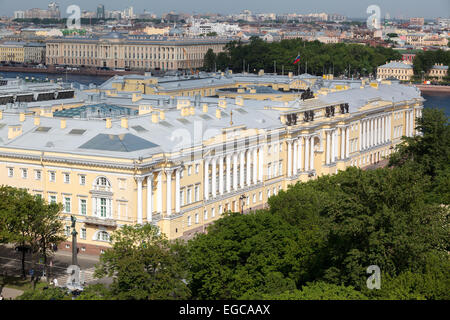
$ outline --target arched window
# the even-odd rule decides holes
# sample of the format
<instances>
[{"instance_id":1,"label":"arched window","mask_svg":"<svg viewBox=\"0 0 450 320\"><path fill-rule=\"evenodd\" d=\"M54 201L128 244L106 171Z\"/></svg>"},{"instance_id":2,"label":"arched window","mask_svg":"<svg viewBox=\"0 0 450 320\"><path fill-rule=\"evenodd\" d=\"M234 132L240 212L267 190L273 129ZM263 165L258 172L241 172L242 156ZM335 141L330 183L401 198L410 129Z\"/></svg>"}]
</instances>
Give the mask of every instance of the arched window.
<instances>
[{"instance_id":1,"label":"arched window","mask_svg":"<svg viewBox=\"0 0 450 320\"><path fill-rule=\"evenodd\" d=\"M110 187L111 187L111 185L109 181L106 177L100 177L98 178L97 178L95 183L97 186Z\"/></svg>"},{"instance_id":2,"label":"arched window","mask_svg":"<svg viewBox=\"0 0 450 320\"><path fill-rule=\"evenodd\" d=\"M108 232L106 231L97 231L95 235L94 240L101 241L110 241L110 236Z\"/></svg>"}]
</instances>

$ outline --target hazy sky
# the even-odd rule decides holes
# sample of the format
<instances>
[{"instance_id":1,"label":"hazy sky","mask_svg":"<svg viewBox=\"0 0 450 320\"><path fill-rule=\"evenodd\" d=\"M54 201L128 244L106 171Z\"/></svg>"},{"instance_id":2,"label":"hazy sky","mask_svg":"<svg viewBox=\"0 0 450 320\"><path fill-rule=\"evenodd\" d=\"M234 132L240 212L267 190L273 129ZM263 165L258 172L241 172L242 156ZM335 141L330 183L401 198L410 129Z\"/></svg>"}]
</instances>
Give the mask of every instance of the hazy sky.
<instances>
[{"instance_id":1,"label":"hazy sky","mask_svg":"<svg viewBox=\"0 0 450 320\"><path fill-rule=\"evenodd\" d=\"M380 5L382 17L388 12L391 17L409 17L416 16L428 18L445 17L450 17L450 0L316 0L312 1L290 0L228 0L224 1L212 0L145 0L124 1L120 0L58 0L63 17L66 16L65 11L70 4L78 4L82 10L93 11L98 4L104 4L106 10L122 10L126 7L133 6L136 13L141 13L145 9L150 12L161 14L171 11L189 13L199 13L214 12L227 14L232 13L238 13L244 9L257 13L269 12L280 13L286 13L290 12L301 13L322 12L342 14L351 17L367 17L366 10L370 4ZM31 8L46 8L50 0L0 0L0 15L12 15L15 10L23 10Z\"/></svg>"}]
</instances>

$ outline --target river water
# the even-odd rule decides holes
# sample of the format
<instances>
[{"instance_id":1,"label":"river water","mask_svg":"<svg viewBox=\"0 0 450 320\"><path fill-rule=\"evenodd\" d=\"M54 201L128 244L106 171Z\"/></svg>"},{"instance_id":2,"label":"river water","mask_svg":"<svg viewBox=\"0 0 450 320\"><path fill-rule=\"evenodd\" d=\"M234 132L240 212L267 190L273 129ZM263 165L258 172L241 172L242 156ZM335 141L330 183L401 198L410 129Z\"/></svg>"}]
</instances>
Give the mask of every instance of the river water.
<instances>
[{"instance_id":1,"label":"river water","mask_svg":"<svg viewBox=\"0 0 450 320\"><path fill-rule=\"evenodd\" d=\"M29 77L29 78L33 77L36 79L51 79L56 80L59 78L65 81L67 76L67 82L77 82L84 85L91 83L98 85L105 81L110 77L96 76L67 74L57 74L35 73L2 72L0 72L0 76L7 78L15 78L18 76L22 78ZM437 92L435 93L431 93L423 94L423 96L426 100L424 104L426 108L434 107L438 108L443 109L446 115L450 117L450 92Z\"/></svg>"}]
</instances>

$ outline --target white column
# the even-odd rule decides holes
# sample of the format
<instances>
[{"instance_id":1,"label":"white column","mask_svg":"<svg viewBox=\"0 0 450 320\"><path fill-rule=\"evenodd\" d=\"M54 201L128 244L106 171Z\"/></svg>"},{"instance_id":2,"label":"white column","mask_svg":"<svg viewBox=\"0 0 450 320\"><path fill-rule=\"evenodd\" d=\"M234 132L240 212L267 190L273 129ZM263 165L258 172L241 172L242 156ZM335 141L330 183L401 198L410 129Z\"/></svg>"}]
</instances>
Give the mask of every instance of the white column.
<instances>
[{"instance_id":1,"label":"white column","mask_svg":"<svg viewBox=\"0 0 450 320\"><path fill-rule=\"evenodd\" d=\"M175 184L176 182L175 191L175 213L179 213L180 211L180 174L181 168L179 168L175 170Z\"/></svg>"},{"instance_id":2,"label":"white column","mask_svg":"<svg viewBox=\"0 0 450 320\"><path fill-rule=\"evenodd\" d=\"M298 154L299 158L298 163L300 173L301 172L303 171L303 167L302 160L303 159L302 154L302 149L303 137L300 137L299 139L298 146L299 144L299 149Z\"/></svg>"},{"instance_id":3,"label":"white column","mask_svg":"<svg viewBox=\"0 0 450 320\"><path fill-rule=\"evenodd\" d=\"M331 136L332 143L331 141L332 148L331 152L332 156L331 159L331 163L335 162L336 154L336 132L334 129L332 132L332 138Z\"/></svg>"},{"instance_id":4,"label":"white column","mask_svg":"<svg viewBox=\"0 0 450 320\"><path fill-rule=\"evenodd\" d=\"M392 139L392 114L389 115L388 136L388 140L391 141Z\"/></svg>"},{"instance_id":5,"label":"white column","mask_svg":"<svg viewBox=\"0 0 450 320\"><path fill-rule=\"evenodd\" d=\"M288 153L288 168L287 177L290 177L292 174L292 142L288 141L287 143Z\"/></svg>"},{"instance_id":6,"label":"white column","mask_svg":"<svg viewBox=\"0 0 450 320\"><path fill-rule=\"evenodd\" d=\"M330 147L331 142L330 133L332 132L325 131L326 135L326 164L329 164L331 161L331 145Z\"/></svg>"},{"instance_id":7,"label":"white column","mask_svg":"<svg viewBox=\"0 0 450 320\"><path fill-rule=\"evenodd\" d=\"M147 178L147 222L151 222L152 221L153 203L153 199L152 195L153 191L153 173L150 173L149 177L148 175Z\"/></svg>"},{"instance_id":8,"label":"white column","mask_svg":"<svg viewBox=\"0 0 450 320\"><path fill-rule=\"evenodd\" d=\"M246 175L246 184L248 187L251 183L251 155L250 150L247 150L246 159L246 170L247 168Z\"/></svg>"},{"instance_id":9,"label":"white column","mask_svg":"<svg viewBox=\"0 0 450 320\"><path fill-rule=\"evenodd\" d=\"M204 199L207 200L209 199L209 166L210 160L205 160L204 163Z\"/></svg>"},{"instance_id":10,"label":"white column","mask_svg":"<svg viewBox=\"0 0 450 320\"><path fill-rule=\"evenodd\" d=\"M410 111L410 119L411 123L410 128L410 135L413 136L414 134L414 126L415 128L414 121L414 112L412 111Z\"/></svg>"},{"instance_id":11,"label":"white column","mask_svg":"<svg viewBox=\"0 0 450 320\"><path fill-rule=\"evenodd\" d=\"M143 217L142 198L142 183L143 179L142 177L138 177L136 178L137 184L137 222L138 224L142 224L143 222Z\"/></svg>"},{"instance_id":12,"label":"white column","mask_svg":"<svg viewBox=\"0 0 450 320\"><path fill-rule=\"evenodd\" d=\"M409 112L405 112L405 136L409 136Z\"/></svg>"},{"instance_id":13,"label":"white column","mask_svg":"<svg viewBox=\"0 0 450 320\"><path fill-rule=\"evenodd\" d=\"M373 118L371 119L370 132L370 147L373 147L374 145L374 122L375 122Z\"/></svg>"},{"instance_id":14,"label":"white column","mask_svg":"<svg viewBox=\"0 0 450 320\"><path fill-rule=\"evenodd\" d=\"M211 189L213 199L215 196L216 198L216 191L217 193L216 184L217 171L216 166L217 158L215 158L211 160L212 167L211 176Z\"/></svg>"},{"instance_id":15,"label":"white column","mask_svg":"<svg viewBox=\"0 0 450 320\"><path fill-rule=\"evenodd\" d=\"M309 145L310 139L309 137L305 137L305 167L305 171L309 171L309 161L310 159L309 154L310 150Z\"/></svg>"},{"instance_id":16,"label":"white column","mask_svg":"<svg viewBox=\"0 0 450 320\"><path fill-rule=\"evenodd\" d=\"M341 150L340 155L341 153L340 158L341 160L345 159L345 155L346 141L346 132L345 128L342 128L340 129L341 133L341 142L340 146Z\"/></svg>"},{"instance_id":17,"label":"white column","mask_svg":"<svg viewBox=\"0 0 450 320\"><path fill-rule=\"evenodd\" d=\"M157 191L157 211L160 213L162 213L162 208L163 198L162 194L163 182L162 172L161 170L158 174Z\"/></svg>"},{"instance_id":18,"label":"white column","mask_svg":"<svg viewBox=\"0 0 450 320\"><path fill-rule=\"evenodd\" d=\"M361 151L362 149L362 121L360 121L358 125L359 134L358 137L358 151Z\"/></svg>"},{"instance_id":19,"label":"white column","mask_svg":"<svg viewBox=\"0 0 450 320\"><path fill-rule=\"evenodd\" d=\"M227 192L231 192L231 157L232 156L228 155L226 157L226 190Z\"/></svg>"},{"instance_id":20,"label":"white column","mask_svg":"<svg viewBox=\"0 0 450 320\"><path fill-rule=\"evenodd\" d=\"M346 159L349 158L349 135L350 131L349 127L346 127L346 140L345 157Z\"/></svg>"},{"instance_id":21,"label":"white column","mask_svg":"<svg viewBox=\"0 0 450 320\"><path fill-rule=\"evenodd\" d=\"M382 127L383 129L382 121L382 117L380 117L379 120L379 135L378 144L381 144L382 142Z\"/></svg>"},{"instance_id":22,"label":"white column","mask_svg":"<svg viewBox=\"0 0 450 320\"><path fill-rule=\"evenodd\" d=\"M172 193L171 195L172 189L171 184L172 176L172 172L174 172L170 169L168 170L166 170L166 174L167 194L167 201L166 205L167 209L167 216L170 216L172 212Z\"/></svg>"},{"instance_id":23,"label":"white column","mask_svg":"<svg viewBox=\"0 0 450 320\"><path fill-rule=\"evenodd\" d=\"M293 164L293 175L296 175L298 171L298 143L296 139L293 144L294 151Z\"/></svg>"},{"instance_id":24,"label":"white column","mask_svg":"<svg viewBox=\"0 0 450 320\"><path fill-rule=\"evenodd\" d=\"M221 196L224 192L224 171L223 156L220 156L218 160L219 162L219 193Z\"/></svg>"},{"instance_id":25,"label":"white column","mask_svg":"<svg viewBox=\"0 0 450 320\"><path fill-rule=\"evenodd\" d=\"M244 156L244 152L240 152L240 188L244 188L244 173L245 169Z\"/></svg>"},{"instance_id":26,"label":"white column","mask_svg":"<svg viewBox=\"0 0 450 320\"><path fill-rule=\"evenodd\" d=\"M253 184L257 184L257 170L258 166L257 155L257 148L254 148L253 151Z\"/></svg>"},{"instance_id":27,"label":"white column","mask_svg":"<svg viewBox=\"0 0 450 320\"><path fill-rule=\"evenodd\" d=\"M263 168L263 147L260 147L258 150L258 181L261 182L263 181L263 175L264 177Z\"/></svg>"},{"instance_id":28,"label":"white column","mask_svg":"<svg viewBox=\"0 0 450 320\"><path fill-rule=\"evenodd\" d=\"M311 147L310 154L310 170L314 170L314 138L312 135L310 138L311 141L310 142Z\"/></svg>"},{"instance_id":29,"label":"white column","mask_svg":"<svg viewBox=\"0 0 450 320\"><path fill-rule=\"evenodd\" d=\"M237 154L233 154L233 189L236 190L238 189L238 181L237 166L238 168L237 159L238 155Z\"/></svg>"},{"instance_id":30,"label":"white column","mask_svg":"<svg viewBox=\"0 0 450 320\"><path fill-rule=\"evenodd\" d=\"M366 150L369 146L369 139L370 135L369 130L370 123L367 119L365 122L365 148Z\"/></svg>"}]
</instances>

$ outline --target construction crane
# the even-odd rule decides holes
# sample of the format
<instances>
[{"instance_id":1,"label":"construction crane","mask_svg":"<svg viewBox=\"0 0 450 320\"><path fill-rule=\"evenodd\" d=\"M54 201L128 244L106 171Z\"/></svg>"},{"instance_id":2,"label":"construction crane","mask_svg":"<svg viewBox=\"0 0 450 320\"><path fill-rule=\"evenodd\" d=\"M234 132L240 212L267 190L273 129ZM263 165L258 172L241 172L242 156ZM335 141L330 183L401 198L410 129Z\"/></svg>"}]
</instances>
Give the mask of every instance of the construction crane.
<instances>
[{"instance_id":1,"label":"construction crane","mask_svg":"<svg viewBox=\"0 0 450 320\"><path fill-rule=\"evenodd\" d=\"M194 75L194 72L190 64L190 60L189 60L187 52L185 48L182 48L182 49L184 53L185 58L187 63L187 67L189 68L192 75Z\"/></svg>"}]
</instances>

